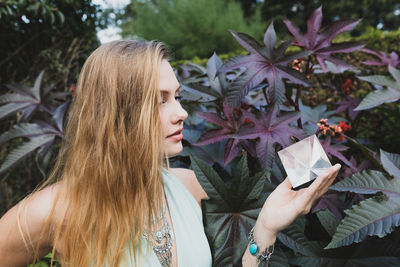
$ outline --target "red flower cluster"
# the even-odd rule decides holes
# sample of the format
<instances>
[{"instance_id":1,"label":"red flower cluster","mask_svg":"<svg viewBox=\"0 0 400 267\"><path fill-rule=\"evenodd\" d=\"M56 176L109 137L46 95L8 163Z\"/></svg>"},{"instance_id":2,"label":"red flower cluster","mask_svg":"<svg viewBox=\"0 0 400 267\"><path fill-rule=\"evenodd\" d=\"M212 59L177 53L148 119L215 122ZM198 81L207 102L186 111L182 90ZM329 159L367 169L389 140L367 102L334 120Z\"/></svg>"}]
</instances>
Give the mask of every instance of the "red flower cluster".
<instances>
[{"instance_id":1,"label":"red flower cluster","mask_svg":"<svg viewBox=\"0 0 400 267\"><path fill-rule=\"evenodd\" d=\"M328 119L321 119L317 124L319 128L318 131L324 135L328 135L329 134L332 136L337 136L337 140L340 141L344 141L344 137L343 133L349 130L351 127L344 121L339 122L339 124L330 124L328 123Z\"/></svg>"},{"instance_id":2,"label":"red flower cluster","mask_svg":"<svg viewBox=\"0 0 400 267\"><path fill-rule=\"evenodd\" d=\"M347 95L350 94L352 89L354 89L354 87L352 79L348 78L347 78L345 82L341 85L341 90L342 88L343 93Z\"/></svg>"},{"instance_id":3,"label":"red flower cluster","mask_svg":"<svg viewBox=\"0 0 400 267\"><path fill-rule=\"evenodd\" d=\"M301 59L296 59L292 61L292 68L300 72L302 72L303 71L301 67L302 61Z\"/></svg>"},{"instance_id":4,"label":"red flower cluster","mask_svg":"<svg viewBox=\"0 0 400 267\"><path fill-rule=\"evenodd\" d=\"M75 85L71 85L70 88L71 94L70 92L71 96L74 96L76 90L76 86Z\"/></svg>"}]
</instances>

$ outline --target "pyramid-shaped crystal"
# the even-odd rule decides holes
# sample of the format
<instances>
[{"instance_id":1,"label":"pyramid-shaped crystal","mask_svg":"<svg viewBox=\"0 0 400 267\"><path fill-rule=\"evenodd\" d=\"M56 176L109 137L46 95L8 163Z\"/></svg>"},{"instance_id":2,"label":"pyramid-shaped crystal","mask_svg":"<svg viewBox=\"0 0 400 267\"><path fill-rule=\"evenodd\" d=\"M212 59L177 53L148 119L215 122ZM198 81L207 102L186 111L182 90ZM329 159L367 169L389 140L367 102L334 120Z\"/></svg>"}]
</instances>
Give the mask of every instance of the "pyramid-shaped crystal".
<instances>
[{"instance_id":1,"label":"pyramid-shaped crystal","mask_svg":"<svg viewBox=\"0 0 400 267\"><path fill-rule=\"evenodd\" d=\"M291 183L293 188L297 187L314 179L332 166L316 135L312 135L278 152L280 158Z\"/></svg>"}]
</instances>

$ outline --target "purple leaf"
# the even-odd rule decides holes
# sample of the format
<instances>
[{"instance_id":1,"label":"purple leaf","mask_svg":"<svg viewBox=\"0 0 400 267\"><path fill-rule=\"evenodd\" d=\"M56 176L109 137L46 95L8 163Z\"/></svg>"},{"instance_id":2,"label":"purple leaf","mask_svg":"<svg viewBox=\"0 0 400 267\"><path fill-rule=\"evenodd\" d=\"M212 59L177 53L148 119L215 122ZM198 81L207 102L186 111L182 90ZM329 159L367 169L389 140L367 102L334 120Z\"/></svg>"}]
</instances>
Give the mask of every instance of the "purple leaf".
<instances>
[{"instance_id":1,"label":"purple leaf","mask_svg":"<svg viewBox=\"0 0 400 267\"><path fill-rule=\"evenodd\" d=\"M43 75L43 70L36 79L33 87L28 87L30 86L20 84L16 85L6 85L7 88L15 92L11 94L7 94L0 96L0 104L6 104L0 107L0 119L14 114L17 112L21 113L20 121L28 121L33 115L34 111L39 110L49 112L53 109L49 105L47 98L51 100L51 96L45 97L54 86L54 84L46 88L43 88L41 93L41 87Z\"/></svg>"},{"instance_id":2,"label":"purple leaf","mask_svg":"<svg viewBox=\"0 0 400 267\"><path fill-rule=\"evenodd\" d=\"M360 111L353 110L361 103L361 99L355 98L348 96L346 96L346 100L336 103L339 105L337 109L335 110L337 114L338 113L343 112L347 110L350 117L353 121L355 119L359 112Z\"/></svg>"},{"instance_id":3,"label":"purple leaf","mask_svg":"<svg viewBox=\"0 0 400 267\"><path fill-rule=\"evenodd\" d=\"M343 218L342 212L346 207L346 206L339 197L339 193L332 191L326 193L318 200L317 200L316 204L313 206L312 211L314 213L321 210L327 209L331 211L334 215L338 222L339 221Z\"/></svg>"},{"instance_id":4,"label":"purple leaf","mask_svg":"<svg viewBox=\"0 0 400 267\"><path fill-rule=\"evenodd\" d=\"M378 52L368 49L361 49L362 52L373 55L377 57L378 57L378 61L376 60L369 60L362 62L362 63L366 65L379 66L389 66L396 67L400 65L400 62L399 57L397 53L393 51L390 55L388 55L383 51L378 51Z\"/></svg>"},{"instance_id":5,"label":"purple leaf","mask_svg":"<svg viewBox=\"0 0 400 267\"><path fill-rule=\"evenodd\" d=\"M244 33L234 31L230 30L231 33L238 42L248 51L253 54L258 54L262 56L261 49L262 51L262 46L252 37Z\"/></svg>"},{"instance_id":6,"label":"purple leaf","mask_svg":"<svg viewBox=\"0 0 400 267\"><path fill-rule=\"evenodd\" d=\"M242 33L232 32L234 36L243 47L251 53L247 56L238 56L233 58L224 64L219 70L219 72L226 72L240 68L245 68L246 72L237 78L233 85L226 92L229 104L234 107L241 103L242 99L247 95L250 90L261 84L264 80L268 80L268 89L270 98L269 102L279 104L283 102L284 98L284 93L285 87L282 78L290 80L295 83L301 81L301 84L309 86L310 84L305 77L299 78L302 74L288 68L288 65L292 60L304 57L313 53L310 51L302 52L291 55L284 55L290 43L286 41L276 48L276 35L272 22L265 33L264 40L265 48L259 44L251 37Z\"/></svg>"},{"instance_id":7,"label":"purple leaf","mask_svg":"<svg viewBox=\"0 0 400 267\"><path fill-rule=\"evenodd\" d=\"M310 18L307 22L307 28L306 39L309 47L314 47L316 44L317 35L318 31L321 27L322 23L322 8L321 6L315 10Z\"/></svg>"},{"instance_id":8,"label":"purple leaf","mask_svg":"<svg viewBox=\"0 0 400 267\"><path fill-rule=\"evenodd\" d=\"M345 20L341 21L337 21L333 23L324 30L319 36L318 44L316 48L319 49L329 46L334 38L341 33L352 30L361 20L355 20L357 21L349 20Z\"/></svg>"},{"instance_id":9,"label":"purple leaf","mask_svg":"<svg viewBox=\"0 0 400 267\"><path fill-rule=\"evenodd\" d=\"M271 58L272 57L271 52L274 50L276 42L276 34L274 29L273 22L272 22L267 29L264 36L264 42L266 49L265 48L267 58Z\"/></svg>"},{"instance_id":10,"label":"purple leaf","mask_svg":"<svg viewBox=\"0 0 400 267\"><path fill-rule=\"evenodd\" d=\"M217 142L226 139L228 139L224 152L224 165L227 165L232 159L236 157L239 151L237 146L240 143L237 135L241 129L249 128L249 124L246 119L243 115L237 116L235 113L234 109L229 106L230 105L223 103L223 109L226 120L216 113L206 112L198 113L196 114L206 120L215 124L221 128L209 130L201 135L197 142L193 144L197 146L205 145Z\"/></svg>"},{"instance_id":11,"label":"purple leaf","mask_svg":"<svg viewBox=\"0 0 400 267\"><path fill-rule=\"evenodd\" d=\"M292 22L285 18L284 21L284 22L288 29L292 34L295 38L297 42L296 45L304 47L305 46L306 46L305 42L304 37L301 33L298 27L292 23Z\"/></svg>"},{"instance_id":12,"label":"purple leaf","mask_svg":"<svg viewBox=\"0 0 400 267\"><path fill-rule=\"evenodd\" d=\"M298 113L289 113L285 115L277 117L278 108L273 107L266 113L262 113L258 119L252 114L243 110L243 115L247 117L254 122L255 126L251 128L242 128L237 135L238 138L245 139L252 139L259 138L256 145L257 156L263 167L270 166L274 157L275 152L273 144L278 143L285 147L292 143L291 138L293 136L299 139L303 139L304 134L301 130L290 125L299 118L300 114Z\"/></svg>"},{"instance_id":13,"label":"purple leaf","mask_svg":"<svg viewBox=\"0 0 400 267\"><path fill-rule=\"evenodd\" d=\"M296 39L295 45L301 47L306 51L312 51L324 73L328 70L325 63L326 60L338 65L343 65L343 61L338 61L330 55L336 53L347 53L352 52L363 47L362 43L350 42L338 43L332 44L332 40L339 34L343 32L348 31L355 27L360 21L339 21L335 22L321 31L322 11L321 7L317 8L307 22L307 31L305 35L301 34L299 30L293 23L286 19L284 21L288 29Z\"/></svg>"},{"instance_id":14,"label":"purple leaf","mask_svg":"<svg viewBox=\"0 0 400 267\"><path fill-rule=\"evenodd\" d=\"M358 164L353 156L351 156L349 161L352 165L352 167L346 168L343 174L343 177L348 177L354 174L355 173L360 172L367 168L371 166L371 164L368 160L364 160L359 164Z\"/></svg>"},{"instance_id":15,"label":"purple leaf","mask_svg":"<svg viewBox=\"0 0 400 267\"><path fill-rule=\"evenodd\" d=\"M237 156L238 152L238 146L239 140L237 139L230 138L227 142L224 151L224 166L225 166L230 162Z\"/></svg>"},{"instance_id":16,"label":"purple leaf","mask_svg":"<svg viewBox=\"0 0 400 267\"><path fill-rule=\"evenodd\" d=\"M345 146L340 144L332 144L331 141L331 136L327 136L322 144L321 144L323 148L327 155L331 157L333 156L339 159L348 166L351 167L353 166L351 162L348 160L346 158L341 152L342 151L344 151L348 149L349 148Z\"/></svg>"}]
</instances>

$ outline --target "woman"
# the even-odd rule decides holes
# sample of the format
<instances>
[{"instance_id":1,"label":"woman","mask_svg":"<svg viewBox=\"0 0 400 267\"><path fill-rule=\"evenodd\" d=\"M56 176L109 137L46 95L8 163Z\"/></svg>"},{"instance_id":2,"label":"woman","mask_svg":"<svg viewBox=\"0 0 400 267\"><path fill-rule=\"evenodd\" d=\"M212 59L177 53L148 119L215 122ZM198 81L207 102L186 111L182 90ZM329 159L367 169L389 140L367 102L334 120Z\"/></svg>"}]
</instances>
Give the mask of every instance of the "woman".
<instances>
[{"instance_id":1,"label":"woman","mask_svg":"<svg viewBox=\"0 0 400 267\"><path fill-rule=\"evenodd\" d=\"M49 179L41 188L7 212L0 220L0 266L23 266L51 251L64 266L211 266L211 255L202 224L200 204L202 199L207 197L191 170L169 168L165 159L182 151L182 127L187 114L179 104L179 84L167 59L167 51L162 44L155 42L116 41L101 46L93 52L84 65L79 78L76 94L69 115L64 142L55 169ZM309 188L298 191L291 191L290 183L287 178L267 199L254 228L253 239L259 251L252 254L247 249L243 257L243 266L257 266L259 259L258 255L275 242L277 234L300 215L308 213L314 201L325 192L336 176L340 165L331 168L326 175L318 177Z\"/></svg>"}]
</instances>

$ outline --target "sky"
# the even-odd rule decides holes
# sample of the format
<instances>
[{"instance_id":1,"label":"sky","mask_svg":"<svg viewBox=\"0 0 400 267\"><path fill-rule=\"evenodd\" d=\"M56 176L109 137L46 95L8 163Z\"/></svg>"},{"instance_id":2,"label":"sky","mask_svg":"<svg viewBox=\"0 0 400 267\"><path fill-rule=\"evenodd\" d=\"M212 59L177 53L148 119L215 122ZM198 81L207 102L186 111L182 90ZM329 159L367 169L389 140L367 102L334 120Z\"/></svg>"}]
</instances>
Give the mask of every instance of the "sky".
<instances>
[{"instance_id":1,"label":"sky","mask_svg":"<svg viewBox=\"0 0 400 267\"><path fill-rule=\"evenodd\" d=\"M114 26L109 26L109 27L105 29L98 32L97 35L101 43L104 43L109 42L115 40L121 39L121 36L119 35L120 31L120 29ZM127 5L130 1L128 0L93 0L92 2L99 5L104 8L122 8Z\"/></svg>"}]
</instances>

